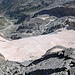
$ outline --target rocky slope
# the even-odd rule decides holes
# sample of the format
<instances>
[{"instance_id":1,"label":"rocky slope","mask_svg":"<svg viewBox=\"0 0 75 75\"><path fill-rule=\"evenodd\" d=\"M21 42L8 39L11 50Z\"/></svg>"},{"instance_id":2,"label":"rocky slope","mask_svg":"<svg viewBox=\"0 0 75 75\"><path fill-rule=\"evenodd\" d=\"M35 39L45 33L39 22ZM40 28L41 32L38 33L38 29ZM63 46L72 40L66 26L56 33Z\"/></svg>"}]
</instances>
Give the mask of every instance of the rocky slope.
<instances>
[{"instance_id":1,"label":"rocky slope","mask_svg":"<svg viewBox=\"0 0 75 75\"><path fill-rule=\"evenodd\" d=\"M75 1L73 0L0 0L0 75L75 75Z\"/></svg>"},{"instance_id":2,"label":"rocky slope","mask_svg":"<svg viewBox=\"0 0 75 75\"><path fill-rule=\"evenodd\" d=\"M11 0L3 0L2 2L1 0L0 9L1 11L0 12L3 12L1 13L5 12L5 16L6 15L10 16L10 18L14 18L18 19L25 15L28 15L32 17L32 15L36 14L38 11L41 11L45 9L48 10L46 9L51 9L62 5L66 3L70 3L75 0L30 0L32 1L28 0L21 0L23 1L18 0L14 1L14 0L9 1Z\"/></svg>"},{"instance_id":3,"label":"rocky slope","mask_svg":"<svg viewBox=\"0 0 75 75\"><path fill-rule=\"evenodd\" d=\"M14 40L18 39L32 36L41 35L47 34L53 32L58 29L61 28L66 27L67 23L66 25L66 21L70 18L72 18L75 19L75 18L73 18L73 16L75 17L75 11L74 4L74 0L48 0L44 1L46 0L30 0L32 1L28 0L21 0L23 1L18 0L14 1L14 0L9 1L11 0L3 0L0 5L0 7L1 15L2 15L6 16L7 20L11 21L10 24L11 25L5 25L7 26L6 29L3 25L4 29L3 27L0 31L2 33L3 33L5 38L9 40ZM1 23L3 24L3 22Z\"/></svg>"},{"instance_id":4,"label":"rocky slope","mask_svg":"<svg viewBox=\"0 0 75 75\"><path fill-rule=\"evenodd\" d=\"M73 1L75 0L64 0L66 1L62 0L30 0L32 1L28 0L21 0L23 1L18 0L14 1L14 0L9 1L11 0L3 0L0 6L0 10L1 9L6 11L6 14L10 15L11 17L15 17L16 18L20 17L24 14L30 13L29 14L35 13L34 12L47 8L45 9L50 8L52 7L50 6L54 7L52 6L56 6L56 7L61 4L62 4ZM32 13L31 13L31 12L32 12Z\"/></svg>"},{"instance_id":5,"label":"rocky slope","mask_svg":"<svg viewBox=\"0 0 75 75\"><path fill-rule=\"evenodd\" d=\"M48 50L45 54L46 55L44 55L40 58L36 60L32 61L26 61L21 63L18 62L6 61L3 59L1 59L3 57L1 54L0 58L1 56L0 61L0 64L1 62L0 67L0 75L75 75L75 49L71 48L67 48L60 46L56 46ZM61 49L62 49L62 51L56 52L52 52L50 51L56 48ZM28 63L29 62L29 64L26 65L26 63ZM4 61L1 61L2 60Z\"/></svg>"},{"instance_id":6,"label":"rocky slope","mask_svg":"<svg viewBox=\"0 0 75 75\"><path fill-rule=\"evenodd\" d=\"M75 22L73 21L75 21L75 17L71 16L58 18L58 17L46 15L42 15L35 18L30 19L32 20L26 22L26 21L23 23L19 25L15 25L11 22L8 22L11 24L9 26L5 25L8 26L4 29L0 30L1 33L3 33L5 38L9 40L12 40L10 39L14 40L27 37L35 36L40 35L44 35L55 32L57 30L61 28L65 28L69 30L74 29L75 31L75 25L74 27Z\"/></svg>"}]
</instances>

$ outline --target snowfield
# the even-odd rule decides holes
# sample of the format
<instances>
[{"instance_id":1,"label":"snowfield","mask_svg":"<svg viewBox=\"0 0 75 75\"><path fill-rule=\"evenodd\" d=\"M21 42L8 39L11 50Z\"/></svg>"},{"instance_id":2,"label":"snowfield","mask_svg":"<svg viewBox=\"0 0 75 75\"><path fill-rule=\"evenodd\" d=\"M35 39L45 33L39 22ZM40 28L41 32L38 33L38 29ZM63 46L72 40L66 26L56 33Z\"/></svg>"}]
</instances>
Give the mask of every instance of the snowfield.
<instances>
[{"instance_id":1,"label":"snowfield","mask_svg":"<svg viewBox=\"0 0 75 75\"><path fill-rule=\"evenodd\" d=\"M54 34L50 33L52 34L42 35L34 37L25 38L17 40L10 41L6 40L2 37L0 37L0 53L3 54L6 60L15 61L24 62L22 61L28 60L32 60L40 58L41 56L45 54L46 51L54 46L59 45L63 46L68 48L69 47L75 48L75 31L73 30L60 29L63 31L56 33L52 33ZM55 49L51 52L56 52L62 50L60 49Z\"/></svg>"}]
</instances>

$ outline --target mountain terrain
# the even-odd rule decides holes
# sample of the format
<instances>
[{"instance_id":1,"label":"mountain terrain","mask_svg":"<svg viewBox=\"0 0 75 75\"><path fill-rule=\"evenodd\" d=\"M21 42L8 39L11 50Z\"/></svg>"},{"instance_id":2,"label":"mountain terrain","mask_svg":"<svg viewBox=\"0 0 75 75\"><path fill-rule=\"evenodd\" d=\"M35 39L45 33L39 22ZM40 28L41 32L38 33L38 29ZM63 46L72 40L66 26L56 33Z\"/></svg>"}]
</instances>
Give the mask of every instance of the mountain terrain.
<instances>
[{"instance_id":1,"label":"mountain terrain","mask_svg":"<svg viewBox=\"0 0 75 75\"><path fill-rule=\"evenodd\" d=\"M75 1L73 0L0 0L0 75L75 75Z\"/></svg>"},{"instance_id":2,"label":"mountain terrain","mask_svg":"<svg viewBox=\"0 0 75 75\"><path fill-rule=\"evenodd\" d=\"M59 28L64 27L65 25L63 27L63 22L64 24L68 19L69 17L73 18L70 16L75 16L75 8L71 6L74 6L74 1L72 0L46 0L47 1L43 0L21 0L23 1L18 0L14 1L14 0L9 1L11 0L3 0L0 5L1 19L2 17L6 18L7 21L5 22L9 21L9 24L6 24L7 28L6 26L6 29L4 24L1 30L0 29L1 33L3 33L5 38L9 40L14 40L27 37L41 35L47 34L52 32ZM3 21L2 23L4 23ZM62 22L59 22L60 21Z\"/></svg>"},{"instance_id":3,"label":"mountain terrain","mask_svg":"<svg viewBox=\"0 0 75 75\"><path fill-rule=\"evenodd\" d=\"M59 45L60 46L55 46L48 50L42 57L38 59L33 61L34 60L29 61L21 62L5 61L5 59L3 55L1 53L0 56L0 74L2 75L6 75L4 74L9 75L75 75L75 49L71 48L67 48ZM51 52L51 50L57 49L55 48L62 49L62 51L56 52Z\"/></svg>"}]
</instances>

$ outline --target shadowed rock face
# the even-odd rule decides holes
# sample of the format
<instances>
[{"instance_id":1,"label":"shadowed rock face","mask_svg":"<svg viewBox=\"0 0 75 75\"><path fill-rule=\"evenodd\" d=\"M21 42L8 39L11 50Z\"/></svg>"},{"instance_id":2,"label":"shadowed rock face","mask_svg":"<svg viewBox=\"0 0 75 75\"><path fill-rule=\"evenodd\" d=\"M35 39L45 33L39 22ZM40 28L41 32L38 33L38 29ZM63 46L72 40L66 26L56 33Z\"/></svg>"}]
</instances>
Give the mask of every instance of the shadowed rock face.
<instances>
[{"instance_id":1,"label":"shadowed rock face","mask_svg":"<svg viewBox=\"0 0 75 75\"><path fill-rule=\"evenodd\" d=\"M5 62L5 58L0 52L0 65L4 64Z\"/></svg>"},{"instance_id":2,"label":"shadowed rock face","mask_svg":"<svg viewBox=\"0 0 75 75\"><path fill-rule=\"evenodd\" d=\"M58 7L48 10L43 10L33 15L35 16L32 17L36 17L38 15L49 14L47 15L59 17L70 16L75 16L75 9L74 8L62 7Z\"/></svg>"},{"instance_id":3,"label":"shadowed rock face","mask_svg":"<svg viewBox=\"0 0 75 75\"><path fill-rule=\"evenodd\" d=\"M1 68L0 73L2 75L6 74L9 75L9 74L12 75L10 74L15 75L13 74L20 75L61 75L59 74L64 75L75 75L75 57L74 59L75 55L75 49L71 48L66 48L62 46L56 46L54 47L47 51L45 55L39 59L32 61L26 61L21 63L19 62L5 61L5 64L4 62L1 66L0 64L0 70ZM59 49L61 48L63 50L58 52L52 53L51 54L51 50L56 49L56 47ZM30 64L28 64L26 66L26 62Z\"/></svg>"},{"instance_id":4,"label":"shadowed rock face","mask_svg":"<svg viewBox=\"0 0 75 75\"><path fill-rule=\"evenodd\" d=\"M75 51L74 49L70 48L64 48L66 49L62 49L64 50L56 53L50 53L47 55L46 53L45 56L40 59L33 61L28 67L27 65L28 69L29 71L30 69L30 73L28 70L29 74L28 72L26 75L61 75L59 74L68 75L74 75L75 73L74 69L75 71L75 65L74 67L75 62L75 58L72 57L73 53L74 55L73 51Z\"/></svg>"}]
</instances>

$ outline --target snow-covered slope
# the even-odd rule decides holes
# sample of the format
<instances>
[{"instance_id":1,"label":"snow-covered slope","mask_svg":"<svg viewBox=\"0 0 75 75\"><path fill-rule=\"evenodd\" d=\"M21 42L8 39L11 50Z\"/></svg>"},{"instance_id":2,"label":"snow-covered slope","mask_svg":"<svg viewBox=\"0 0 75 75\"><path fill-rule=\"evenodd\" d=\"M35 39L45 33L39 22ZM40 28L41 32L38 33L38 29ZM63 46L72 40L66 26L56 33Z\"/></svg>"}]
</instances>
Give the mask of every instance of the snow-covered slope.
<instances>
[{"instance_id":1,"label":"snow-covered slope","mask_svg":"<svg viewBox=\"0 0 75 75\"><path fill-rule=\"evenodd\" d=\"M75 48L75 34L74 36L75 32L74 30L71 30L61 29L62 31L57 33L47 34L49 35L44 35L33 37L26 38L17 40L9 41L6 40L1 37L0 38L0 53L3 54L6 60L16 61L20 61L21 62L27 60L37 59L41 57L41 56L45 54L46 51L54 46L59 45L66 47L70 47ZM51 52L56 52L57 50L56 49L53 51ZM59 48L58 50L60 50Z\"/></svg>"}]
</instances>

